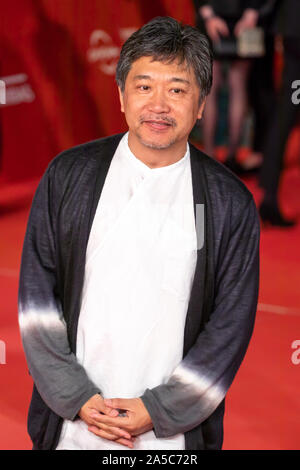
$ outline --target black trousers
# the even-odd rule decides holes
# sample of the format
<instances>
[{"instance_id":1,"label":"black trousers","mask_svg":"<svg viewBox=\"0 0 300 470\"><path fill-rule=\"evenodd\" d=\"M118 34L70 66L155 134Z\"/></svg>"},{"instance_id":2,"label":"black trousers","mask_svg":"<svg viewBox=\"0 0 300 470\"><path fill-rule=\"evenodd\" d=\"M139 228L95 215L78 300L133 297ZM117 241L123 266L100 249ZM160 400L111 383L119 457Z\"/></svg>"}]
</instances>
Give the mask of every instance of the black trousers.
<instances>
[{"instance_id":1,"label":"black trousers","mask_svg":"<svg viewBox=\"0 0 300 470\"><path fill-rule=\"evenodd\" d=\"M270 122L274 112L276 94L273 73L274 49L274 36L270 34L265 34L265 54L263 57L253 59L252 62L248 82L248 94L249 102L254 114L254 123L252 149L255 152L264 152L264 148L266 133L268 131Z\"/></svg>"},{"instance_id":2,"label":"black trousers","mask_svg":"<svg viewBox=\"0 0 300 470\"><path fill-rule=\"evenodd\" d=\"M292 129L296 123L300 113L300 104L294 104L292 101L292 95L295 90L292 87L293 81L300 79L300 38L292 37L287 37L283 39L284 51L284 64L282 80L282 85L266 137L264 149L264 157L259 179L259 184L265 191L265 197L277 199L277 197L281 174L283 167L284 154L288 138Z\"/></svg>"}]
</instances>

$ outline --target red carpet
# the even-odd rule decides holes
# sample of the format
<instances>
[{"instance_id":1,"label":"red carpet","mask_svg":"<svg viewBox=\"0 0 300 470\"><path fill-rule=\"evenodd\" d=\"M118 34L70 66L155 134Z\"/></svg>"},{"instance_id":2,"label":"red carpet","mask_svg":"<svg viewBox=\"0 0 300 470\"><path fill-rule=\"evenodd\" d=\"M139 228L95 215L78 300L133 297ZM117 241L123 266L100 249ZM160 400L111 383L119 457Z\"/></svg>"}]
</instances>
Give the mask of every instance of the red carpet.
<instances>
[{"instance_id":1,"label":"red carpet","mask_svg":"<svg viewBox=\"0 0 300 470\"><path fill-rule=\"evenodd\" d=\"M263 227L261 239L261 284L258 310L254 334L245 359L228 394L225 421L224 449L300 449L300 401L299 397L300 375L300 366L292 363L292 342L300 339L300 223L296 228L285 230ZM31 449L31 443L26 431L26 418L31 392L32 382L27 370L19 334L17 319L17 304L18 272L22 245L29 208L28 204L37 182L8 188L0 192L0 206L13 204L18 210L9 210L0 217L0 291L1 301L0 338L6 345L6 364L0 364L0 449ZM285 172L283 180L281 197L284 213L288 216L299 216L300 208L300 168L294 165ZM245 182L259 201L260 195L254 178Z\"/></svg>"}]
</instances>

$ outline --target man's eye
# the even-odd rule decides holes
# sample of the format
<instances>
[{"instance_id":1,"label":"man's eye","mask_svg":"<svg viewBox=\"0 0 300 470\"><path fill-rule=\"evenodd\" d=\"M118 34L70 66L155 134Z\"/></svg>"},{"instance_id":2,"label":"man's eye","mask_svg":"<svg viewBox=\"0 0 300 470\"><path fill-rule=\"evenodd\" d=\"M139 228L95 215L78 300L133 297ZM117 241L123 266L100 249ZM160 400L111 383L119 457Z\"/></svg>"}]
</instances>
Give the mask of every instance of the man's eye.
<instances>
[{"instance_id":1,"label":"man's eye","mask_svg":"<svg viewBox=\"0 0 300 470\"><path fill-rule=\"evenodd\" d=\"M150 87L146 85L140 85L138 88L142 91L148 91Z\"/></svg>"},{"instance_id":2,"label":"man's eye","mask_svg":"<svg viewBox=\"0 0 300 470\"><path fill-rule=\"evenodd\" d=\"M171 90L174 94L178 94L183 93L183 90L178 88L173 89Z\"/></svg>"}]
</instances>

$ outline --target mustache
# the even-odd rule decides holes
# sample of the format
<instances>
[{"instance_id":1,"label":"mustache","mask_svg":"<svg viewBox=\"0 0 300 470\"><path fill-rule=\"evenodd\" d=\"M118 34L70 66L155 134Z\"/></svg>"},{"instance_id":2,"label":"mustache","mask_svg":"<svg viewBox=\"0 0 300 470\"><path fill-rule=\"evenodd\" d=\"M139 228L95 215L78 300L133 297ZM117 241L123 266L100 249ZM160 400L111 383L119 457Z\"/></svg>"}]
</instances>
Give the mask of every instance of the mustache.
<instances>
[{"instance_id":1,"label":"mustache","mask_svg":"<svg viewBox=\"0 0 300 470\"><path fill-rule=\"evenodd\" d=\"M176 120L175 119L168 116L161 115L157 116L151 115L141 115L139 119L140 123L142 123L146 121L161 121L166 122L166 123L175 127L177 124Z\"/></svg>"}]
</instances>

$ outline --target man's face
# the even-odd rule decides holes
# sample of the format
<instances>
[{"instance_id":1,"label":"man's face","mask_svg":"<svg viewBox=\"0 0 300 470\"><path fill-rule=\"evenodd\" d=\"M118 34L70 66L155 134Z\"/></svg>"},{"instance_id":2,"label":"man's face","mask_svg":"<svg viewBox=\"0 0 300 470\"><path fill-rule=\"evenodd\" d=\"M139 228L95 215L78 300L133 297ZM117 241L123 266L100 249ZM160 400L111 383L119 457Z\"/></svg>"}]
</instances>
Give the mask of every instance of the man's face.
<instances>
[{"instance_id":1,"label":"man's face","mask_svg":"<svg viewBox=\"0 0 300 470\"><path fill-rule=\"evenodd\" d=\"M176 153L185 151L187 139L197 119L201 119L204 103L199 105L200 92L194 72L183 64L179 65L176 60L169 64L158 61L152 61L152 57L142 57L133 63L126 79L124 93L119 89L121 108L125 115L129 130L131 148L133 152L140 152L145 147L157 150L170 149Z\"/></svg>"}]
</instances>

